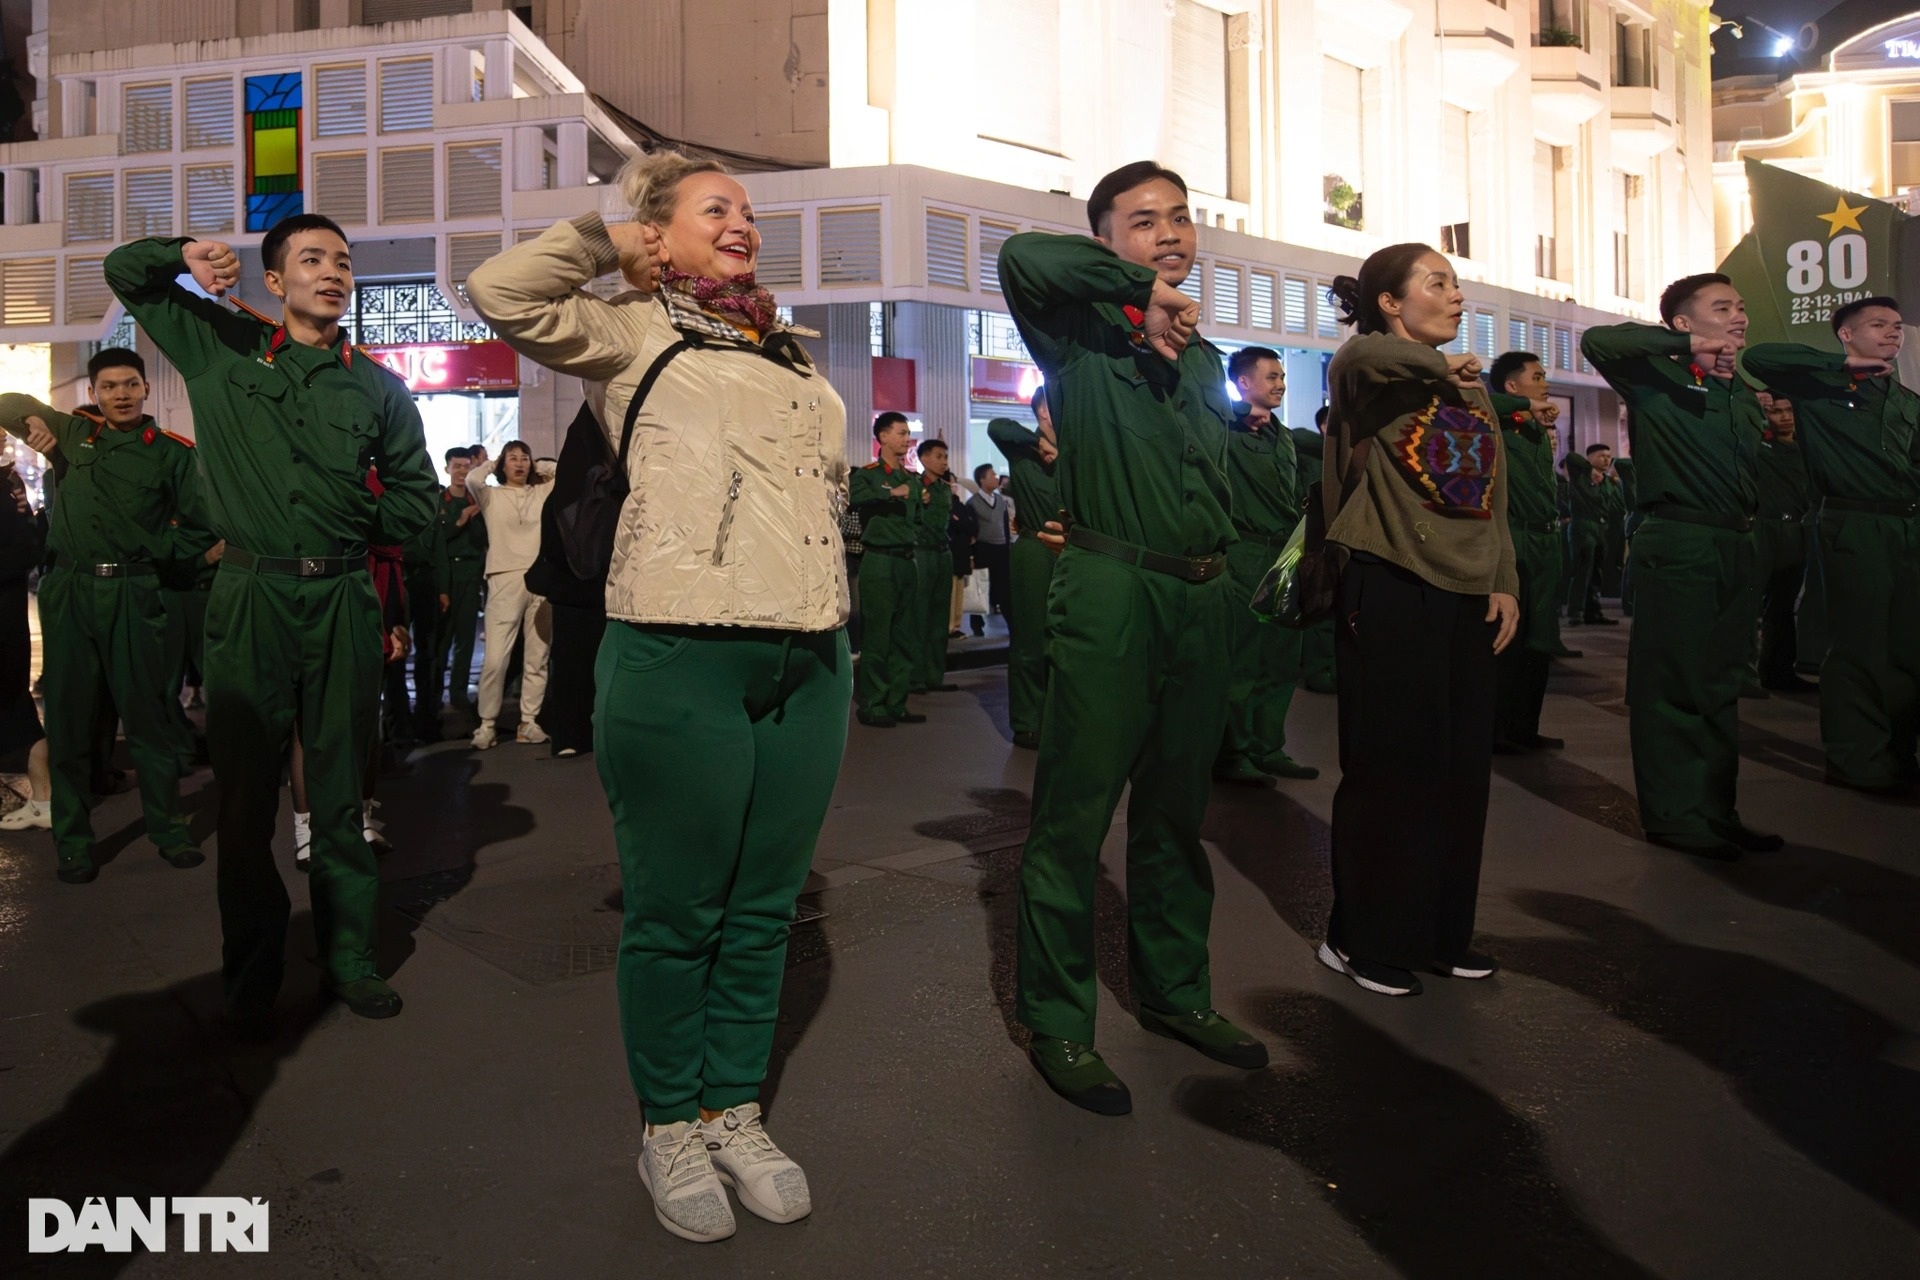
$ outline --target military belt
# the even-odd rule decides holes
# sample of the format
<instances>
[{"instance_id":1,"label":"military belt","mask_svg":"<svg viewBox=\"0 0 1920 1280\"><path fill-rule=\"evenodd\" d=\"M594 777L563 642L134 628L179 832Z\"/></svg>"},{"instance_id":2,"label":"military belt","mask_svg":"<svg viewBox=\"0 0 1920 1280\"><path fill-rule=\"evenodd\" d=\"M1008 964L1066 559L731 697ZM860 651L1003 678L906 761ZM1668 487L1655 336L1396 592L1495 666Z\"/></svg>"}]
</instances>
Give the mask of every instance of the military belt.
<instances>
[{"instance_id":1,"label":"military belt","mask_svg":"<svg viewBox=\"0 0 1920 1280\"><path fill-rule=\"evenodd\" d=\"M76 571L85 575L101 578L117 578L158 575L159 570L154 564L147 562L109 562L93 563L77 562L62 554L56 561L60 567Z\"/></svg>"},{"instance_id":2,"label":"military belt","mask_svg":"<svg viewBox=\"0 0 1920 1280\"><path fill-rule=\"evenodd\" d=\"M1663 519L1724 529L1737 532L1750 532L1754 526L1753 516L1703 511L1678 505L1661 503L1645 508L1646 513Z\"/></svg>"},{"instance_id":3,"label":"military belt","mask_svg":"<svg viewBox=\"0 0 1920 1280\"><path fill-rule=\"evenodd\" d=\"M1912 517L1920 514L1920 501L1873 501L1827 497L1822 499L1822 510L1865 513L1901 517Z\"/></svg>"},{"instance_id":4,"label":"military belt","mask_svg":"<svg viewBox=\"0 0 1920 1280\"><path fill-rule=\"evenodd\" d=\"M869 543L863 545L863 552L882 555L892 558L910 560L914 558L914 549L888 546L877 546Z\"/></svg>"},{"instance_id":5,"label":"military belt","mask_svg":"<svg viewBox=\"0 0 1920 1280\"><path fill-rule=\"evenodd\" d=\"M1524 532L1543 533L1550 534L1560 532L1560 523L1556 520L1551 521L1526 521L1510 522L1510 528L1515 528Z\"/></svg>"},{"instance_id":6,"label":"military belt","mask_svg":"<svg viewBox=\"0 0 1920 1280\"><path fill-rule=\"evenodd\" d=\"M1130 564L1149 571L1196 583L1202 583L1224 576L1227 571L1227 556L1222 552L1200 557L1174 556L1156 552L1075 525L1067 534L1068 545Z\"/></svg>"},{"instance_id":7,"label":"military belt","mask_svg":"<svg viewBox=\"0 0 1920 1280\"><path fill-rule=\"evenodd\" d=\"M327 578L367 569L366 557L273 557L258 556L229 544L223 555L223 562L231 562L239 568L261 574L307 578Z\"/></svg>"}]
</instances>

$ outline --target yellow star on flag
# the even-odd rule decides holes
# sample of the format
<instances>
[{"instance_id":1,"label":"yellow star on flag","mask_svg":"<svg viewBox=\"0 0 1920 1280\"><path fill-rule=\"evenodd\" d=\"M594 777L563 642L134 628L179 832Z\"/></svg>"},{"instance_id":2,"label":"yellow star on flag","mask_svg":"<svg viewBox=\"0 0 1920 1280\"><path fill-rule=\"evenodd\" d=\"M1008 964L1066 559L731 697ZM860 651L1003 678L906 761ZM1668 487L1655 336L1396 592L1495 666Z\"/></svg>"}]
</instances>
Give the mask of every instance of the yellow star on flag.
<instances>
[{"instance_id":1,"label":"yellow star on flag","mask_svg":"<svg viewBox=\"0 0 1920 1280\"><path fill-rule=\"evenodd\" d=\"M1837 199L1835 211L1829 214L1814 215L1818 218L1829 222L1830 229L1828 233L1829 239L1844 230L1863 231L1858 217L1868 209L1866 205L1855 207L1850 206L1843 195Z\"/></svg>"}]
</instances>

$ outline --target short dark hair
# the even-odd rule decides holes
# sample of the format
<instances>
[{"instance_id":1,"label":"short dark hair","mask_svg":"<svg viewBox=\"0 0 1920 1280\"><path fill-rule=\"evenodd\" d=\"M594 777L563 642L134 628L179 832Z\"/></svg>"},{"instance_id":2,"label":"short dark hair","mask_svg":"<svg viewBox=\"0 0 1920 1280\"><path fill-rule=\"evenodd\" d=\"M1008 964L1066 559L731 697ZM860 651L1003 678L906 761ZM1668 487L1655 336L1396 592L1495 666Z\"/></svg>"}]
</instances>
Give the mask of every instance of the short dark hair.
<instances>
[{"instance_id":1,"label":"short dark hair","mask_svg":"<svg viewBox=\"0 0 1920 1280\"><path fill-rule=\"evenodd\" d=\"M1523 351L1509 351L1496 358L1488 373L1489 386L1496 392L1504 392L1507 382L1517 374L1521 373L1529 363L1545 365L1538 355Z\"/></svg>"},{"instance_id":2,"label":"short dark hair","mask_svg":"<svg viewBox=\"0 0 1920 1280\"><path fill-rule=\"evenodd\" d=\"M101 371L108 368L133 368L144 381L147 375L145 361L136 351L122 347L109 347L101 350L87 362L88 383L96 381Z\"/></svg>"},{"instance_id":3,"label":"short dark hair","mask_svg":"<svg viewBox=\"0 0 1920 1280\"><path fill-rule=\"evenodd\" d=\"M507 441L501 448L500 455L504 461L506 454L516 449L524 452L527 456L530 464L535 460L529 445L523 440L515 439Z\"/></svg>"},{"instance_id":4,"label":"short dark hair","mask_svg":"<svg viewBox=\"0 0 1920 1280\"><path fill-rule=\"evenodd\" d=\"M1229 379L1237 381L1243 375L1250 372L1263 360L1271 360L1282 364L1284 371L1284 362L1279 353L1269 348L1254 346L1250 346L1233 352L1228 361L1227 370Z\"/></svg>"},{"instance_id":5,"label":"short dark hair","mask_svg":"<svg viewBox=\"0 0 1920 1280\"><path fill-rule=\"evenodd\" d=\"M1329 415L1330 406L1324 404L1315 411L1314 420L1315 428L1323 432Z\"/></svg>"},{"instance_id":6,"label":"short dark hair","mask_svg":"<svg viewBox=\"0 0 1920 1280\"><path fill-rule=\"evenodd\" d=\"M1708 286L1718 284L1731 285L1732 281L1727 275L1719 273L1700 273L1681 278L1668 285L1661 295L1659 309L1663 322L1670 326L1674 318L1682 311L1695 295Z\"/></svg>"},{"instance_id":7,"label":"short dark hair","mask_svg":"<svg viewBox=\"0 0 1920 1280\"><path fill-rule=\"evenodd\" d=\"M444 461L449 462L457 458L465 458L471 461L472 455L472 446L456 446L445 450Z\"/></svg>"},{"instance_id":8,"label":"short dark hair","mask_svg":"<svg viewBox=\"0 0 1920 1280\"><path fill-rule=\"evenodd\" d=\"M1611 446L1603 442L1597 442L1588 446L1585 450L1586 456L1590 457L1594 454L1601 451L1611 451Z\"/></svg>"},{"instance_id":9,"label":"short dark hair","mask_svg":"<svg viewBox=\"0 0 1920 1280\"><path fill-rule=\"evenodd\" d=\"M1337 275L1327 290L1327 297L1341 309L1338 323L1354 326L1356 333L1365 334L1390 331L1377 301L1383 292L1397 299L1406 295L1415 264L1434 249L1423 242L1404 242L1377 250L1364 261L1357 276Z\"/></svg>"},{"instance_id":10,"label":"short dark hair","mask_svg":"<svg viewBox=\"0 0 1920 1280\"><path fill-rule=\"evenodd\" d=\"M916 447L916 456L924 458L926 454L936 448L948 452L948 446L945 440L935 437L921 441Z\"/></svg>"},{"instance_id":11,"label":"short dark hair","mask_svg":"<svg viewBox=\"0 0 1920 1280\"><path fill-rule=\"evenodd\" d=\"M1897 315L1901 310L1898 299L1888 296L1874 296L1850 302L1838 308L1832 313L1831 322L1832 330L1836 334L1858 313L1870 307L1883 307L1893 310Z\"/></svg>"},{"instance_id":12,"label":"short dark hair","mask_svg":"<svg viewBox=\"0 0 1920 1280\"><path fill-rule=\"evenodd\" d=\"M908 422L906 415L897 411L884 411L875 417L872 427L873 434L876 439L888 428L895 423L904 423Z\"/></svg>"},{"instance_id":13,"label":"short dark hair","mask_svg":"<svg viewBox=\"0 0 1920 1280\"><path fill-rule=\"evenodd\" d=\"M1123 166L1107 174L1096 183L1086 202L1090 229L1097 238L1101 233L1103 223L1120 195L1154 180L1165 180L1179 189L1183 197L1188 196L1188 187L1180 175L1152 160L1141 160Z\"/></svg>"},{"instance_id":14,"label":"short dark hair","mask_svg":"<svg viewBox=\"0 0 1920 1280\"><path fill-rule=\"evenodd\" d=\"M976 485L980 483L984 475L995 470L993 464L989 463L982 463L974 468L973 473L973 478Z\"/></svg>"},{"instance_id":15,"label":"short dark hair","mask_svg":"<svg viewBox=\"0 0 1920 1280\"><path fill-rule=\"evenodd\" d=\"M351 247L345 233L337 223L322 214L303 213L283 218L271 228L261 242L261 254L265 268L277 272L284 270L287 247L291 238L300 231L321 230L331 232Z\"/></svg>"}]
</instances>

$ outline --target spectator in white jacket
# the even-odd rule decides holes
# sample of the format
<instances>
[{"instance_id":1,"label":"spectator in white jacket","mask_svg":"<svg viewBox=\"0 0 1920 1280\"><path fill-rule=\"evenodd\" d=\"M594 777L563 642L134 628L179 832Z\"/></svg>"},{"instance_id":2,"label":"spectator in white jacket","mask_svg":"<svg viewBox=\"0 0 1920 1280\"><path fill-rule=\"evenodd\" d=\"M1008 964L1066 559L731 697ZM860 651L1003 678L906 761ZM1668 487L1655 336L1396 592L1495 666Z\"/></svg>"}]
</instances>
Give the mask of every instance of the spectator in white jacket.
<instances>
[{"instance_id":1,"label":"spectator in white jacket","mask_svg":"<svg viewBox=\"0 0 1920 1280\"><path fill-rule=\"evenodd\" d=\"M548 738L535 722L542 706L547 678L550 622L545 598L527 591L523 577L539 552L542 510L551 491L552 463L536 469L529 445L517 440L506 443L498 460L484 456L470 471L466 485L486 523L488 540L484 621L484 657L479 685L479 724L472 737L472 747L485 751L497 743L495 722L502 710L506 673L516 638L523 643L518 743L541 743Z\"/></svg>"}]
</instances>

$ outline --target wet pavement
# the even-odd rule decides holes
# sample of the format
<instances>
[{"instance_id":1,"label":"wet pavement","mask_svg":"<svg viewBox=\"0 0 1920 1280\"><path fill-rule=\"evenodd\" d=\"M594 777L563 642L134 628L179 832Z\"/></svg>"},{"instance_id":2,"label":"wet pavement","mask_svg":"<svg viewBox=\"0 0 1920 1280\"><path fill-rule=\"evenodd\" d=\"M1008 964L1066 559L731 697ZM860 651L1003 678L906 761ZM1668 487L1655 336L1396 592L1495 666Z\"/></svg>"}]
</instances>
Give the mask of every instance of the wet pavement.
<instances>
[{"instance_id":1,"label":"wet pavement","mask_svg":"<svg viewBox=\"0 0 1920 1280\"><path fill-rule=\"evenodd\" d=\"M1218 882L1213 965L1218 1004L1269 1039L1272 1067L1239 1073L1143 1032L1126 1013L1124 832L1110 840L1099 890L1102 1049L1134 1090L1134 1115L1104 1120L1059 1102L1026 1066L1011 1013L1013 891L1034 759L1009 747L1001 668L959 671L960 692L921 699L931 723L887 732L856 728L803 907L825 913L796 929L769 1097L770 1129L808 1168L817 1210L805 1223L778 1228L743 1214L734 1240L702 1249L659 1229L633 1170L641 1131L623 1071L612 988L619 885L594 764L509 745L478 755L458 741L422 751L380 789L391 840L381 958L409 1003L399 1020L370 1023L318 1002L304 884L280 849L296 906L284 1036L270 1049L237 1048L213 1032L218 948L212 869L173 871L142 840L134 795L106 799L95 817L111 860L91 887L57 884L45 836L0 834L0 1273L155 1276L615 1277L698 1268L712 1276L1889 1277L1920 1272L1920 811L1821 786L1814 702L1793 696L1743 703L1743 816L1790 839L1786 851L1722 866L1651 848L1637 841L1623 707L1625 629L1570 633L1589 656L1557 667L1544 730L1569 740L1565 753L1498 762L1480 910L1480 942L1506 969L1486 984L1431 980L1416 1000L1367 996L1312 960L1329 903L1326 820L1334 788L1332 699L1300 694L1289 750L1327 775L1267 792L1218 788L1205 829ZM272 1202L271 1255L25 1256L25 1197L256 1195ZM204 770L186 783L196 831L211 834L213 791Z\"/></svg>"}]
</instances>

